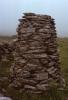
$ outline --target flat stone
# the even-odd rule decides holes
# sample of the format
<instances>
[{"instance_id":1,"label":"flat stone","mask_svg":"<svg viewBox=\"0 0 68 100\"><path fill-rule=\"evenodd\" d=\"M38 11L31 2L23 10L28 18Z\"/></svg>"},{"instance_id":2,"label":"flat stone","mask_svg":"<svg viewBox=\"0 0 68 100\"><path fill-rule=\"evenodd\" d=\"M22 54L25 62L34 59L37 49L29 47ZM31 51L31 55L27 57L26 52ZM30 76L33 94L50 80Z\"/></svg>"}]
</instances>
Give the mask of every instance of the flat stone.
<instances>
[{"instance_id":1,"label":"flat stone","mask_svg":"<svg viewBox=\"0 0 68 100\"><path fill-rule=\"evenodd\" d=\"M52 68L48 68L47 70L49 74L53 74L54 73L55 75L55 71L56 71L58 70L54 67L50 67Z\"/></svg>"},{"instance_id":2,"label":"flat stone","mask_svg":"<svg viewBox=\"0 0 68 100\"><path fill-rule=\"evenodd\" d=\"M25 85L24 88L27 89L36 90L36 87L28 85Z\"/></svg>"},{"instance_id":3,"label":"flat stone","mask_svg":"<svg viewBox=\"0 0 68 100\"><path fill-rule=\"evenodd\" d=\"M41 33L45 33L50 31L49 30L45 28L46 29L39 29L40 34Z\"/></svg>"},{"instance_id":4,"label":"flat stone","mask_svg":"<svg viewBox=\"0 0 68 100\"><path fill-rule=\"evenodd\" d=\"M41 54L37 54L33 56L36 58L47 58L47 54L43 53Z\"/></svg>"},{"instance_id":5,"label":"flat stone","mask_svg":"<svg viewBox=\"0 0 68 100\"><path fill-rule=\"evenodd\" d=\"M40 84L36 85L39 90L46 91L48 86L48 84Z\"/></svg>"},{"instance_id":6,"label":"flat stone","mask_svg":"<svg viewBox=\"0 0 68 100\"><path fill-rule=\"evenodd\" d=\"M43 80L48 80L48 73L47 72L44 72L40 73L34 74L35 78L33 79L40 80L42 81Z\"/></svg>"},{"instance_id":7,"label":"flat stone","mask_svg":"<svg viewBox=\"0 0 68 100\"><path fill-rule=\"evenodd\" d=\"M33 86L38 83L32 79L22 79L23 83L30 85L34 85Z\"/></svg>"},{"instance_id":8,"label":"flat stone","mask_svg":"<svg viewBox=\"0 0 68 100\"><path fill-rule=\"evenodd\" d=\"M39 49L34 50L36 49L32 50L30 50L25 53L41 53L45 52L45 50Z\"/></svg>"}]
</instances>

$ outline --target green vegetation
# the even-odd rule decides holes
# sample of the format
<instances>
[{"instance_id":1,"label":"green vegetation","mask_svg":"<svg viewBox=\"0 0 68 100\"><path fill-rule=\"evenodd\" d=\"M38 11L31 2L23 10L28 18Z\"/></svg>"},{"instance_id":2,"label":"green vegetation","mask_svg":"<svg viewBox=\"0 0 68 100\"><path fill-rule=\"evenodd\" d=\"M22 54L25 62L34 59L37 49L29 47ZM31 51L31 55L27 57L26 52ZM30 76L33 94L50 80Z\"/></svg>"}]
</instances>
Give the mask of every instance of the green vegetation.
<instances>
[{"instance_id":1,"label":"green vegetation","mask_svg":"<svg viewBox=\"0 0 68 100\"><path fill-rule=\"evenodd\" d=\"M63 72L66 80L68 81L68 38L61 38L63 39L59 39L59 44L60 54L61 66Z\"/></svg>"},{"instance_id":2,"label":"green vegetation","mask_svg":"<svg viewBox=\"0 0 68 100\"><path fill-rule=\"evenodd\" d=\"M61 67L63 74L64 77L66 82L66 86L64 90L65 91L59 90L55 87L53 85L48 91L46 95L38 95L40 96L30 94L23 92L25 93L22 93L17 90L12 89L11 87L10 91L7 87L9 83L9 80L4 81L6 82L2 81L0 83L0 91L2 88L6 90L4 90L5 95L7 95L13 98L13 100L68 100L68 38L59 38L58 41L60 51L60 55ZM0 63L0 77L1 77L4 76L2 77L9 75L9 70L11 63L11 61L9 62L5 63L7 62Z\"/></svg>"},{"instance_id":3,"label":"green vegetation","mask_svg":"<svg viewBox=\"0 0 68 100\"><path fill-rule=\"evenodd\" d=\"M58 42L59 44L60 54L61 68L66 82L66 87L64 93L66 98L67 96L67 99L65 100L68 100L68 38L62 38L58 40L60 41Z\"/></svg>"}]
</instances>

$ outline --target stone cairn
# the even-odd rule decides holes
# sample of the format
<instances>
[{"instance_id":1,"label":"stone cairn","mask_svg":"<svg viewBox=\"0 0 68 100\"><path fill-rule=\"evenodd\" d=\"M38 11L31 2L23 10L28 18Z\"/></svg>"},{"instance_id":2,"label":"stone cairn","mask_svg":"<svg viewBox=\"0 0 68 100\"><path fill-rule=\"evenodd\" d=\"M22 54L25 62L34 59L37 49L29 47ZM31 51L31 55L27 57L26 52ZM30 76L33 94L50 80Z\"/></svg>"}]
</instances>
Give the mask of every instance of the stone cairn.
<instances>
[{"instance_id":1,"label":"stone cairn","mask_svg":"<svg viewBox=\"0 0 68 100\"><path fill-rule=\"evenodd\" d=\"M56 37L57 39L56 33L54 19L47 15L43 15L37 14L37 15L33 13L24 13L24 15L22 19L19 19L20 23L17 29L18 34L17 35L17 39L14 43L15 50L13 51L14 59L14 63L12 65L11 70L10 68L11 74L11 82L10 86L12 86L23 91L26 90L27 92L36 93L44 93L42 92L47 91L48 88L52 82L56 84L58 86L59 84L59 86L63 85L63 79L61 75L61 70L59 66L59 56L57 46L58 46L57 43Z\"/></svg>"}]
</instances>

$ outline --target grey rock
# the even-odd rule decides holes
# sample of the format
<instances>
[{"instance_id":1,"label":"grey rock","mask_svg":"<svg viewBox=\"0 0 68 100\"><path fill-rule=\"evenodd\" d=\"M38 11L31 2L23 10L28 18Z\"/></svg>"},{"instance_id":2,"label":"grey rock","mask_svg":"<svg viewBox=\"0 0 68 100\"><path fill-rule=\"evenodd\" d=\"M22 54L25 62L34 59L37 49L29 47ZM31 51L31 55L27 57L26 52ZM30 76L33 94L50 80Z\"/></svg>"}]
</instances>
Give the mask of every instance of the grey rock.
<instances>
[{"instance_id":1,"label":"grey rock","mask_svg":"<svg viewBox=\"0 0 68 100\"><path fill-rule=\"evenodd\" d=\"M13 100L11 98L7 97L0 97L0 100Z\"/></svg>"}]
</instances>

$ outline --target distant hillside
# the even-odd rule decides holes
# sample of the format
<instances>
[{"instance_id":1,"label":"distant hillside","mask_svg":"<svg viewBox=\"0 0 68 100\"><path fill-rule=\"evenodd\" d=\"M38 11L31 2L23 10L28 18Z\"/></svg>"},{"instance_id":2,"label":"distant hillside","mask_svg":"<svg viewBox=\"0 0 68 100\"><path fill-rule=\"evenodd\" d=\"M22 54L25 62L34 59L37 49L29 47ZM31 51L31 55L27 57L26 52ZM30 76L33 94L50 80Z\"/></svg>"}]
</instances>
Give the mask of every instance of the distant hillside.
<instances>
[{"instance_id":1,"label":"distant hillside","mask_svg":"<svg viewBox=\"0 0 68 100\"><path fill-rule=\"evenodd\" d=\"M14 36L0 36L0 42L2 42L5 41L3 42L7 41L11 41L11 40L16 38L16 35L12 35Z\"/></svg>"}]
</instances>

